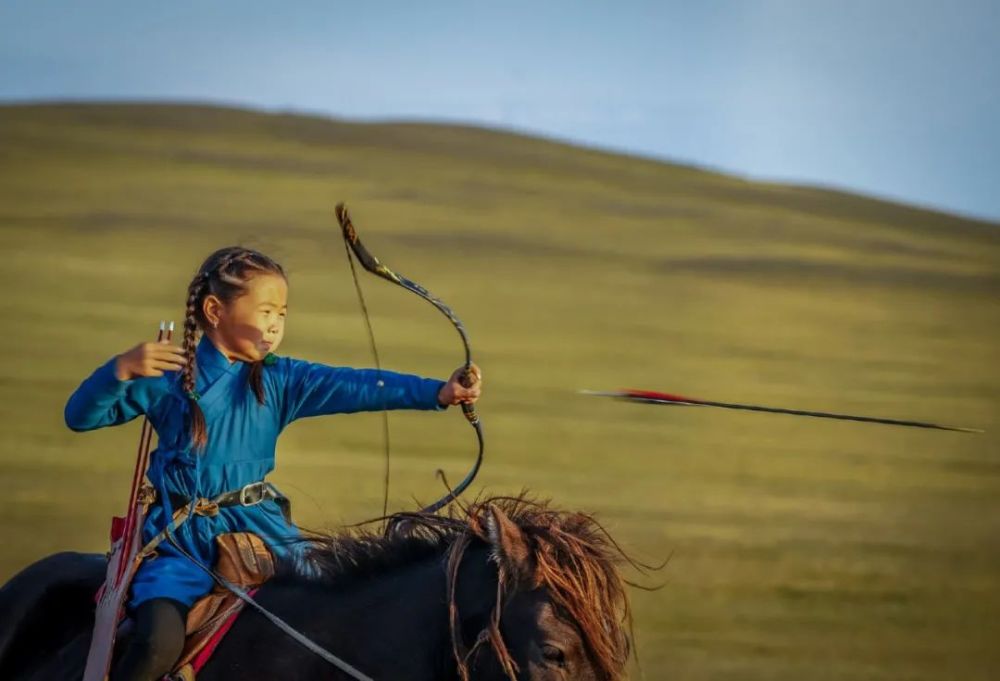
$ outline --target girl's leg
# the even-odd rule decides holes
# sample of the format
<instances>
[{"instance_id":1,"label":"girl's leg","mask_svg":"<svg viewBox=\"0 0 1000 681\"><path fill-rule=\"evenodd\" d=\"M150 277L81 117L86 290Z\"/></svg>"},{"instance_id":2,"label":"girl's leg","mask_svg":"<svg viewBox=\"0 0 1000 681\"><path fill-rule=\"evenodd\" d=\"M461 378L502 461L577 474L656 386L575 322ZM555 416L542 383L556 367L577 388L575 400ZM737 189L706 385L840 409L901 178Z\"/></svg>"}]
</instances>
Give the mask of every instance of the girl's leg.
<instances>
[{"instance_id":1,"label":"girl's leg","mask_svg":"<svg viewBox=\"0 0 1000 681\"><path fill-rule=\"evenodd\" d=\"M110 677L111 681L155 681L170 671L182 652L185 637L186 621L188 606L169 598L155 598L142 603L136 608L134 635L122 659L116 664Z\"/></svg>"}]
</instances>

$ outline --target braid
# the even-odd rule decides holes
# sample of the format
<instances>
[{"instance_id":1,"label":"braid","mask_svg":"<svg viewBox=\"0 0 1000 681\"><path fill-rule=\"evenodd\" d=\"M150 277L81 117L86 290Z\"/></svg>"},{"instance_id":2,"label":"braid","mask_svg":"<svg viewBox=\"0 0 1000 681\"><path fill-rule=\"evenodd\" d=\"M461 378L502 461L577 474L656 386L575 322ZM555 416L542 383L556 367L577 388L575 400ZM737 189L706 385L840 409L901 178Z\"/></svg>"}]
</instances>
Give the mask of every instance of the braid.
<instances>
[{"instance_id":1,"label":"braid","mask_svg":"<svg viewBox=\"0 0 1000 681\"><path fill-rule=\"evenodd\" d=\"M245 262L245 254L241 252L234 252L222 259L218 264L215 271L222 277L233 277L227 271L232 265L238 262Z\"/></svg>"},{"instance_id":2,"label":"braid","mask_svg":"<svg viewBox=\"0 0 1000 681\"><path fill-rule=\"evenodd\" d=\"M187 361L182 371L183 389L189 400L191 422L190 427L191 439L196 449L203 449L207 442L207 429L204 415L198 403L198 397L195 380L196 372L196 337L198 326L197 318L199 314L198 304L203 294L203 290L208 282L209 276L208 272L201 272L194 278L189 287L185 313L184 328L183 348Z\"/></svg>"},{"instance_id":3,"label":"braid","mask_svg":"<svg viewBox=\"0 0 1000 681\"><path fill-rule=\"evenodd\" d=\"M263 373L264 361L256 361L251 364L248 376L248 382L252 389L259 404L264 406L265 402L265 398L263 384Z\"/></svg>"}]
</instances>

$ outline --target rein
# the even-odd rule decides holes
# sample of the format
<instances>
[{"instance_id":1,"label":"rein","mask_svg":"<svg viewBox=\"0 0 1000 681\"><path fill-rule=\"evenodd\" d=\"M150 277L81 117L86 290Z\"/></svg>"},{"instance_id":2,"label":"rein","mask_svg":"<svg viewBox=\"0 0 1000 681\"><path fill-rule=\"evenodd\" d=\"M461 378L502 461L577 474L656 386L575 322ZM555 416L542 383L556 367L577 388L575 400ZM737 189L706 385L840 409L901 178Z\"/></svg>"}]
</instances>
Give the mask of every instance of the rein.
<instances>
[{"instance_id":1,"label":"rein","mask_svg":"<svg viewBox=\"0 0 1000 681\"><path fill-rule=\"evenodd\" d=\"M481 538L470 525L469 530L456 540L449 549L447 568L448 581L447 585L449 617L453 654L458 666L458 673L462 681L470 681L468 666L473 657L483 645L489 642L509 679L515 681L518 668L500 634L500 613L508 595L506 587L509 580L501 563L497 562L498 576L496 595L496 603L490 615L488 623L478 634L471 648L466 648L461 636L460 617L456 601L458 574L461 563L467 549L474 538Z\"/></svg>"}]
</instances>

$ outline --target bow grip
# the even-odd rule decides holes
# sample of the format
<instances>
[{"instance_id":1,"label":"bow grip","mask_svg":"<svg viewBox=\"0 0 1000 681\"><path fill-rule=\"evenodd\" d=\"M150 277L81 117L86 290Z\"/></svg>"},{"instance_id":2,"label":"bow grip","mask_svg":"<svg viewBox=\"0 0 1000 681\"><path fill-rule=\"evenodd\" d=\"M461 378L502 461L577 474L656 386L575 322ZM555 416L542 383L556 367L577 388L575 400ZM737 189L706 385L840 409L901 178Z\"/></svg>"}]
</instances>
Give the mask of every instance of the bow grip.
<instances>
[{"instance_id":1,"label":"bow grip","mask_svg":"<svg viewBox=\"0 0 1000 681\"><path fill-rule=\"evenodd\" d=\"M464 416L472 425L477 425L479 421L479 417L473 404L463 402L461 405ZM468 388L473 384L473 375L470 367L466 366L465 370L459 378L459 382L463 387Z\"/></svg>"}]
</instances>

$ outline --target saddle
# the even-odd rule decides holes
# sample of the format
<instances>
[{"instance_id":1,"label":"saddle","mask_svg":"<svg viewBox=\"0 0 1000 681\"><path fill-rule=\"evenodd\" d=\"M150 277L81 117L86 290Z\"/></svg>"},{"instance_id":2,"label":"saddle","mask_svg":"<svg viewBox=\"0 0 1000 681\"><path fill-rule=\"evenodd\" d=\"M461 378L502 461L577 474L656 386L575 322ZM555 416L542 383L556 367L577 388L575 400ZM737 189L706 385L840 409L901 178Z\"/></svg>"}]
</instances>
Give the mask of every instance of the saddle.
<instances>
[{"instance_id":1,"label":"saddle","mask_svg":"<svg viewBox=\"0 0 1000 681\"><path fill-rule=\"evenodd\" d=\"M218 583L213 590L194 604L188 614L186 626L187 637L183 651L171 674L165 677L165 681L195 681L197 673L205 664L246 603ZM227 581L252 593L274 575L274 557L259 535L247 532L224 533L216 537L218 555L215 567L216 572Z\"/></svg>"}]
</instances>

